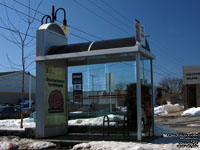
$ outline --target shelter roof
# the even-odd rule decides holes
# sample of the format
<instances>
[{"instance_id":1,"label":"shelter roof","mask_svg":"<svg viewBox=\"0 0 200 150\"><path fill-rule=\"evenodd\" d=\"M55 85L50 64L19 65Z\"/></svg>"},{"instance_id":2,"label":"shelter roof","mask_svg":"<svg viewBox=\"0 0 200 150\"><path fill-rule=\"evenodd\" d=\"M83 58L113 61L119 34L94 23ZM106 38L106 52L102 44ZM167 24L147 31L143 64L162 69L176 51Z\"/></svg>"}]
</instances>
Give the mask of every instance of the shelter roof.
<instances>
[{"instance_id":1,"label":"shelter roof","mask_svg":"<svg viewBox=\"0 0 200 150\"><path fill-rule=\"evenodd\" d=\"M49 50L48 55L60 54L69 53L81 52L88 51L93 51L107 49L119 48L135 46L136 45L136 41L134 37L130 37L126 38L116 39L109 40L97 41L84 43L72 44L65 45L59 46L54 46ZM150 49L147 40L146 41L146 46L142 48L150 52Z\"/></svg>"}]
</instances>

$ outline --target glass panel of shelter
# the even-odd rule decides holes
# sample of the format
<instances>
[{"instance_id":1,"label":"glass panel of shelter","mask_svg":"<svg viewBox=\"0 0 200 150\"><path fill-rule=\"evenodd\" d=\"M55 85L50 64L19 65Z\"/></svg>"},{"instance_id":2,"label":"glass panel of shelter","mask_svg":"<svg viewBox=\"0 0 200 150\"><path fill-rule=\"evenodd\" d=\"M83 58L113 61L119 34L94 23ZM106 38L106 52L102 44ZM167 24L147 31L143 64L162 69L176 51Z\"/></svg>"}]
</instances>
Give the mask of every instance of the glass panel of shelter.
<instances>
[{"instance_id":1,"label":"glass panel of shelter","mask_svg":"<svg viewBox=\"0 0 200 150\"><path fill-rule=\"evenodd\" d=\"M130 61L125 61L105 63L99 64L91 64L92 59L87 59L88 65L76 66L72 67L68 67L68 118L69 132L74 132L90 134L93 133L97 133L101 134L105 131L105 135L119 134L120 135L136 135L137 130L136 87L136 63L134 58ZM152 116L151 75L151 67L150 60L142 56L140 64L141 68L142 100L142 118L144 127L143 130L145 132L152 128ZM74 73L82 73L82 94L74 92L76 89L75 85L73 84L72 77ZM108 128L108 118L109 120L109 131Z\"/></svg>"},{"instance_id":2,"label":"glass panel of shelter","mask_svg":"<svg viewBox=\"0 0 200 150\"><path fill-rule=\"evenodd\" d=\"M153 133L153 98L152 91L153 93L152 80L151 64L151 60L150 60L144 56L141 56L141 60L140 65L141 69L141 95L142 109L144 114L143 115L143 119L145 118L147 120L142 120L144 121L144 128L143 132L148 133L148 135L152 135Z\"/></svg>"}]
</instances>

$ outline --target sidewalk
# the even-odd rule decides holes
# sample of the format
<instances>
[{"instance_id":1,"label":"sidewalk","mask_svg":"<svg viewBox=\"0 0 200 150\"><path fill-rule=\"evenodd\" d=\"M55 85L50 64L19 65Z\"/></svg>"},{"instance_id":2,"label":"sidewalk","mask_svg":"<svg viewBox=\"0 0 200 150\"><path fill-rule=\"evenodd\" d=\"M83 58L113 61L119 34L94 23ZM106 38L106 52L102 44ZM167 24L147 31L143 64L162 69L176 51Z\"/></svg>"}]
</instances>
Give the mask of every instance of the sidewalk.
<instances>
[{"instance_id":1,"label":"sidewalk","mask_svg":"<svg viewBox=\"0 0 200 150\"><path fill-rule=\"evenodd\" d=\"M77 134L68 134L70 135L55 137L44 139L40 139L47 142L51 142L62 146L73 146L77 144L84 143L88 143L92 141L110 141L127 142L138 142L137 140L137 136L126 136L124 137L120 135L110 136L104 136L103 138L102 134L91 135ZM149 143L156 139L160 138L158 137L143 137L141 142L138 143Z\"/></svg>"}]
</instances>

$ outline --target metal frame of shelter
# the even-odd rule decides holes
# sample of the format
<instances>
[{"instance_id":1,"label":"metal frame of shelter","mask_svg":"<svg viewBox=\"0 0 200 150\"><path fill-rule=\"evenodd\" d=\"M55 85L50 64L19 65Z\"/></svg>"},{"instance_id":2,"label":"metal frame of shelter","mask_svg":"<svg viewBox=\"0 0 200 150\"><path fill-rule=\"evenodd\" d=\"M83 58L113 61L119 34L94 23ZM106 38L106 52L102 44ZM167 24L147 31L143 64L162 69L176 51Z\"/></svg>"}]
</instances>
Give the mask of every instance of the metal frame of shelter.
<instances>
[{"instance_id":1,"label":"metal frame of shelter","mask_svg":"<svg viewBox=\"0 0 200 150\"><path fill-rule=\"evenodd\" d=\"M137 110L137 139L140 140L142 139L142 131L141 127L142 123L141 96L140 64L141 56L145 56L149 60L151 61L151 85L153 89L153 84L152 61L155 58L153 54L151 53L147 43L147 47L144 47L137 43L134 38L130 38L111 40L93 42L76 44L67 45L67 39L62 29L57 24L51 23L42 25L37 32L36 61L36 129L36 137L45 137L56 136L66 134L68 129L67 121L67 106L66 102L67 84L67 66L77 66L81 65L88 64L88 59L90 64L95 64L113 62L126 61L134 59L136 60L136 68ZM55 95L60 98L57 99L59 105L53 105Z\"/></svg>"}]
</instances>

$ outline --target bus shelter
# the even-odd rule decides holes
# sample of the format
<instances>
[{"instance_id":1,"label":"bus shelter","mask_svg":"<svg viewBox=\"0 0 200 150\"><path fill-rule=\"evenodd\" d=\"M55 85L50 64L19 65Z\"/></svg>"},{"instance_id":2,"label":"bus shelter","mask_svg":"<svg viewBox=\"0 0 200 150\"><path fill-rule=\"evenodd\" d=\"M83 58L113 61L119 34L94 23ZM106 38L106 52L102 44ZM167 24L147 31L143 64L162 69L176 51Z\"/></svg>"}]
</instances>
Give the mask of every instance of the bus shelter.
<instances>
[{"instance_id":1,"label":"bus shelter","mask_svg":"<svg viewBox=\"0 0 200 150\"><path fill-rule=\"evenodd\" d=\"M150 51L147 41L145 48L137 42L134 37L91 42L74 44L67 44L67 39L62 29L57 24L52 23L42 25L37 32L36 63L36 137L40 138L54 136L63 135L71 132L73 126L78 130L86 129L87 124L81 129L80 124L72 124L74 123L85 122L85 120L94 119L96 122L100 120L99 124L95 123L96 131L101 130L103 124L107 124L110 119L110 126L114 125L116 127L117 123L121 123L128 128L128 133L135 129L138 141L142 139L142 132L148 130L149 135L154 135L153 92L153 84L152 61L155 57ZM88 126L92 129L93 123L90 122ZM67 87L71 84L73 88ZM83 116L78 121L78 117Z\"/></svg>"}]
</instances>

